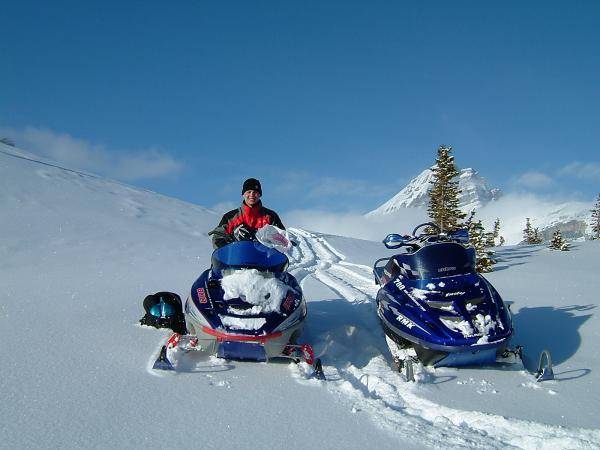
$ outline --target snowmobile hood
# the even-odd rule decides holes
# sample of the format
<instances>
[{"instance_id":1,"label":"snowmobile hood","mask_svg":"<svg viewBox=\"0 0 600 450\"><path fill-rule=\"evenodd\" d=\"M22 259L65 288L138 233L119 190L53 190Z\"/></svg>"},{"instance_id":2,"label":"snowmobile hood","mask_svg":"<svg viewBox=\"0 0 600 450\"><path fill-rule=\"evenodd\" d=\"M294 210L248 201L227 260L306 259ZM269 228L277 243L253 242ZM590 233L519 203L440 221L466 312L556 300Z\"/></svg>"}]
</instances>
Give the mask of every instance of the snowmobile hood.
<instances>
[{"instance_id":1,"label":"snowmobile hood","mask_svg":"<svg viewBox=\"0 0 600 450\"><path fill-rule=\"evenodd\" d=\"M212 257L212 266L213 270L218 270L246 268L254 268L260 270L266 270L274 272L282 272L287 268L288 262L288 258L282 253L274 249L269 248L258 242L254 241L242 241L231 243L214 251Z\"/></svg>"},{"instance_id":2,"label":"snowmobile hood","mask_svg":"<svg viewBox=\"0 0 600 450\"><path fill-rule=\"evenodd\" d=\"M457 276L422 280L414 280L399 277L388 283L378 293L378 314L394 331L405 339L428 347L450 351L464 347L475 346L494 346L498 342L505 342L512 334L512 324L509 312L495 289L479 274L466 274Z\"/></svg>"},{"instance_id":3,"label":"snowmobile hood","mask_svg":"<svg viewBox=\"0 0 600 450\"><path fill-rule=\"evenodd\" d=\"M288 286L287 292L277 308L268 308L255 304L248 303L246 298L224 298L225 292L223 288L221 275L216 275L214 270L208 269L193 284L189 298L184 310L186 316L194 318L197 322L214 330L240 335L262 336L285 330L304 320L307 314L306 303L297 280L291 275L285 272L272 274L277 279Z\"/></svg>"}]
</instances>

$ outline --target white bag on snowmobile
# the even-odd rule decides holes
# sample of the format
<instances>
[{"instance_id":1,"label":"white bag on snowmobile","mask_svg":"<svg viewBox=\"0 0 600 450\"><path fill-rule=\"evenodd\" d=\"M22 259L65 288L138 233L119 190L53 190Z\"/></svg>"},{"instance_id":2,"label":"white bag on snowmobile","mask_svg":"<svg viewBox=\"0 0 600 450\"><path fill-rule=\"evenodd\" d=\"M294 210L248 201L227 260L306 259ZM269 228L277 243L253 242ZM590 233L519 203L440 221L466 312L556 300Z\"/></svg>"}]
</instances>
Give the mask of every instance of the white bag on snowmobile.
<instances>
[{"instance_id":1,"label":"white bag on snowmobile","mask_svg":"<svg viewBox=\"0 0 600 450\"><path fill-rule=\"evenodd\" d=\"M279 228L273 225L266 225L256 231L256 239L262 244L268 247L273 248L283 253L287 253L293 246L292 242L287 231Z\"/></svg>"}]
</instances>

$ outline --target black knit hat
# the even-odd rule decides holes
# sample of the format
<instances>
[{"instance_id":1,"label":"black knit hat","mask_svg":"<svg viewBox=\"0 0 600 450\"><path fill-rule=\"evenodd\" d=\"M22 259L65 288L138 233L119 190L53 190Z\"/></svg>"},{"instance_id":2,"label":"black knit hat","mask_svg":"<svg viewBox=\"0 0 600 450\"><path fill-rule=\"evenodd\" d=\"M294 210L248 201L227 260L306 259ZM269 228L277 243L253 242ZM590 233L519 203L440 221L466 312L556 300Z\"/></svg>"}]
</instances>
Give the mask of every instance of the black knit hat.
<instances>
[{"instance_id":1,"label":"black knit hat","mask_svg":"<svg viewBox=\"0 0 600 450\"><path fill-rule=\"evenodd\" d=\"M242 194L249 190L253 190L257 191L262 197L262 191L260 181L254 178L249 178L243 183Z\"/></svg>"}]
</instances>

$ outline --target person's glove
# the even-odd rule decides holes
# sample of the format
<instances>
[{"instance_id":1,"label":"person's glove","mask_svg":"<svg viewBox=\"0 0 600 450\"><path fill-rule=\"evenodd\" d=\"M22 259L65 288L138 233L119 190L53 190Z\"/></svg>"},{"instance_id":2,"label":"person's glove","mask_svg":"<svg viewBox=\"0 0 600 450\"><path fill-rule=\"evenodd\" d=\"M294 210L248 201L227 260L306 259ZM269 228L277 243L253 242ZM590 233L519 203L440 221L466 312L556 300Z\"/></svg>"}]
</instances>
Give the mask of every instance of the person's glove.
<instances>
[{"instance_id":1,"label":"person's glove","mask_svg":"<svg viewBox=\"0 0 600 450\"><path fill-rule=\"evenodd\" d=\"M254 233L252 229L248 226L245 224L241 224L235 228L233 232L234 237L237 241L252 240L254 237Z\"/></svg>"}]
</instances>

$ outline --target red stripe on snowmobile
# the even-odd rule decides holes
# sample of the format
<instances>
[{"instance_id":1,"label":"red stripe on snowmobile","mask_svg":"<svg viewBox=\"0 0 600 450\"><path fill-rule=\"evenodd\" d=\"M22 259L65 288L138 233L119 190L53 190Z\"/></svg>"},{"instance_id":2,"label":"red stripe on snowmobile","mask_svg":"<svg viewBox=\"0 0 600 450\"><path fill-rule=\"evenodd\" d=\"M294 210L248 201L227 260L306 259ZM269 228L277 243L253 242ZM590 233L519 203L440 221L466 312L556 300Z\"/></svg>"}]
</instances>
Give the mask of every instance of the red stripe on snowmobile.
<instances>
[{"instance_id":1,"label":"red stripe on snowmobile","mask_svg":"<svg viewBox=\"0 0 600 450\"><path fill-rule=\"evenodd\" d=\"M273 339L280 337L282 334L282 332L276 332L271 334L259 336L252 336L244 335L230 334L215 330L208 327L203 327L202 330L206 333L216 337L218 341L228 340L229 341L246 341L259 342L263 344L267 341Z\"/></svg>"},{"instance_id":2,"label":"red stripe on snowmobile","mask_svg":"<svg viewBox=\"0 0 600 450\"><path fill-rule=\"evenodd\" d=\"M302 344L301 347L306 363L310 365L313 365L314 359L314 352L311 345L307 344Z\"/></svg>"},{"instance_id":3,"label":"red stripe on snowmobile","mask_svg":"<svg viewBox=\"0 0 600 450\"><path fill-rule=\"evenodd\" d=\"M177 333L173 333L167 342L166 346L168 347L166 348L173 348L177 346L181 337L181 335Z\"/></svg>"}]
</instances>

